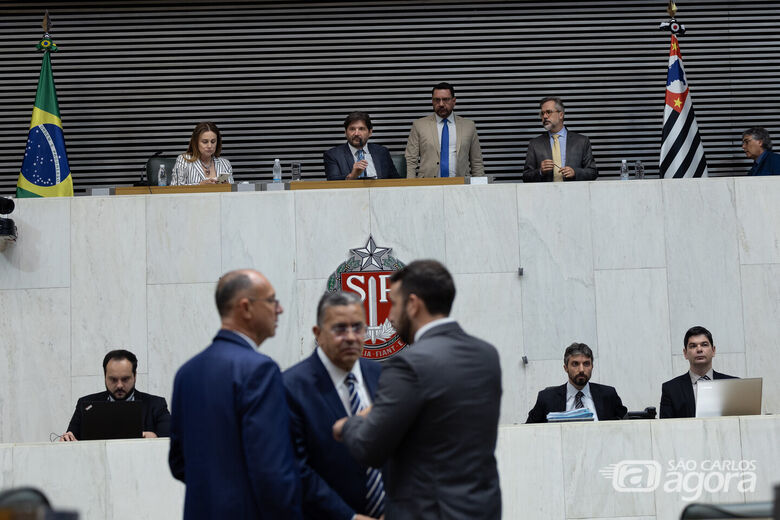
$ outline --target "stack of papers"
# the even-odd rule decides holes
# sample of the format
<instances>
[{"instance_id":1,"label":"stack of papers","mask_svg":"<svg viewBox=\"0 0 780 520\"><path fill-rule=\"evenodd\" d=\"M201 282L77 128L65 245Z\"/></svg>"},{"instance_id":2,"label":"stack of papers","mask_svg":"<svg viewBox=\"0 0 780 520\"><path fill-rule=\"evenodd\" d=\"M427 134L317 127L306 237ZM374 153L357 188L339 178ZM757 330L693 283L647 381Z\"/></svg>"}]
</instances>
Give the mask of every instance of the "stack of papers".
<instances>
[{"instance_id":1,"label":"stack of papers","mask_svg":"<svg viewBox=\"0 0 780 520\"><path fill-rule=\"evenodd\" d=\"M586 421L593 421L593 413L587 408L579 408L581 409L576 409L566 412L551 412L547 414L547 422L563 422Z\"/></svg>"}]
</instances>

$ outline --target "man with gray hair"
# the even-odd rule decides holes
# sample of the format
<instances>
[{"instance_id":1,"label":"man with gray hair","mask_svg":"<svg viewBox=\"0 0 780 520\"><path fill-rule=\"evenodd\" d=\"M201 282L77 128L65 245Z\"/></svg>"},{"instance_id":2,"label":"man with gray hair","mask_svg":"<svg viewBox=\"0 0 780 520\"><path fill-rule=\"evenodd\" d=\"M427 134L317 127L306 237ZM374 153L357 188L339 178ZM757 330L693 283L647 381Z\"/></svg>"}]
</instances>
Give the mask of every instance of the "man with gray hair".
<instances>
[{"instance_id":1,"label":"man with gray hair","mask_svg":"<svg viewBox=\"0 0 780 520\"><path fill-rule=\"evenodd\" d=\"M529 413L526 423L542 423L547 422L547 414L551 412L561 412L574 410L580 408L587 408L593 412L595 421L604 420L616 420L621 419L626 415L627 411L614 387L589 382L593 368L593 352L586 344L574 342L565 350L564 359L564 369L568 376L568 382L560 386L549 387L539 392L536 404Z\"/></svg>"},{"instance_id":2,"label":"man with gray hair","mask_svg":"<svg viewBox=\"0 0 780 520\"><path fill-rule=\"evenodd\" d=\"M344 520L378 518L382 515L384 506L384 487L380 470L360 464L350 455L346 447L333 439L331 427L338 419L355 414L373 403L381 370L379 363L362 358L366 329L365 311L359 295L349 292L326 292L320 299L317 310L317 324L312 328L317 345L312 355L284 372L283 376L288 403L291 413L291 430L303 485L303 507L305 519Z\"/></svg>"},{"instance_id":3,"label":"man with gray hair","mask_svg":"<svg viewBox=\"0 0 780 520\"><path fill-rule=\"evenodd\" d=\"M748 174L749 176L780 175L780 155L776 153L772 152L772 142L768 131L762 127L751 127L742 133L742 148L747 157L754 160L752 167Z\"/></svg>"},{"instance_id":4,"label":"man with gray hair","mask_svg":"<svg viewBox=\"0 0 780 520\"><path fill-rule=\"evenodd\" d=\"M529 142L523 173L523 182L557 182L579 180L595 180L598 175L598 170L592 154L590 139L584 135L568 130L564 125L564 105L560 97L544 97L540 102L540 116L545 132Z\"/></svg>"}]
</instances>

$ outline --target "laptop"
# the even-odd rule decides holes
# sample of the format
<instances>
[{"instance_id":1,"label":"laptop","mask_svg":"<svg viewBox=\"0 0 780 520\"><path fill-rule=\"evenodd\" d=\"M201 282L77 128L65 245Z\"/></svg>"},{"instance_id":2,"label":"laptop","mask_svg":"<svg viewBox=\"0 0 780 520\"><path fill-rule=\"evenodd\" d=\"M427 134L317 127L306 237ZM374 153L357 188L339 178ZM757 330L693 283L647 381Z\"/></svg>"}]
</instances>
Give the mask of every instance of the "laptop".
<instances>
[{"instance_id":1,"label":"laptop","mask_svg":"<svg viewBox=\"0 0 780 520\"><path fill-rule=\"evenodd\" d=\"M117 402L103 401L96 401L83 403L81 411L81 440L91 440L141 438L143 431L143 416L142 403L138 401L121 401Z\"/></svg>"},{"instance_id":2,"label":"laptop","mask_svg":"<svg viewBox=\"0 0 780 520\"><path fill-rule=\"evenodd\" d=\"M706 381L698 380L697 386L696 417L717 417L724 416L761 415L762 391L762 378L746 378L744 379L722 379Z\"/></svg>"}]
</instances>

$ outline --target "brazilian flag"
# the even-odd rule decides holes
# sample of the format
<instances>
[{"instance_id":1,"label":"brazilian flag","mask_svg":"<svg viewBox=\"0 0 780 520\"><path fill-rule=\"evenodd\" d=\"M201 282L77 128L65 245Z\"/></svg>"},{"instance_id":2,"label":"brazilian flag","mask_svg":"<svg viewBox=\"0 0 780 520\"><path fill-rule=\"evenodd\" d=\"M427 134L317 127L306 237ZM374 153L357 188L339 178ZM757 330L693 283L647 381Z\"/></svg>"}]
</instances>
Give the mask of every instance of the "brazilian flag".
<instances>
[{"instance_id":1,"label":"brazilian flag","mask_svg":"<svg viewBox=\"0 0 780 520\"><path fill-rule=\"evenodd\" d=\"M36 197L73 196L73 185L66 150L51 63L50 53L57 48L47 37L37 45L44 54L24 157L17 186L17 198Z\"/></svg>"}]
</instances>

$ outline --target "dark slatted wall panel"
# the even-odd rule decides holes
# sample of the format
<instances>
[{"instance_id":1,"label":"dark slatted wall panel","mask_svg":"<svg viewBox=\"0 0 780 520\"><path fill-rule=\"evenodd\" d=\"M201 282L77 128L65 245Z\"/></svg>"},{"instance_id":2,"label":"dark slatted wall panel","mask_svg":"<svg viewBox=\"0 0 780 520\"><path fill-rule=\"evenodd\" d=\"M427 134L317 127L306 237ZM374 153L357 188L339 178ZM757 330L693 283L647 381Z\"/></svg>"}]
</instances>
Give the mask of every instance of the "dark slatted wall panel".
<instances>
[{"instance_id":1,"label":"dark slatted wall panel","mask_svg":"<svg viewBox=\"0 0 780 520\"><path fill-rule=\"evenodd\" d=\"M41 35L40 23L44 9L49 7L54 25L52 34L61 51L52 56L70 162L77 191L96 186L132 184L151 152L181 153L196 121L209 119L218 123L225 137L223 154L233 161L237 181L269 178L273 157L302 160L306 178L322 178L321 153L343 139L343 116L352 109L369 110L375 122L374 140L397 152L403 151L411 121L430 112L430 87L444 79L457 85L458 113L477 120L487 171L502 180L518 180L528 139L540 133L537 100L551 92L562 96L567 104L567 126L590 136L603 178L615 176L620 159L643 159L650 175L657 174L669 35L657 27L666 18L665 1L601 2L350 2L328 3L284 2L34 2L0 3L0 193L13 193L21 163L40 66L40 55L34 48ZM766 126L780 137L777 113L780 106L780 2L681 0L679 18L689 29L680 41L711 175L743 173L749 166L740 149L740 131L753 124Z\"/></svg>"}]
</instances>

